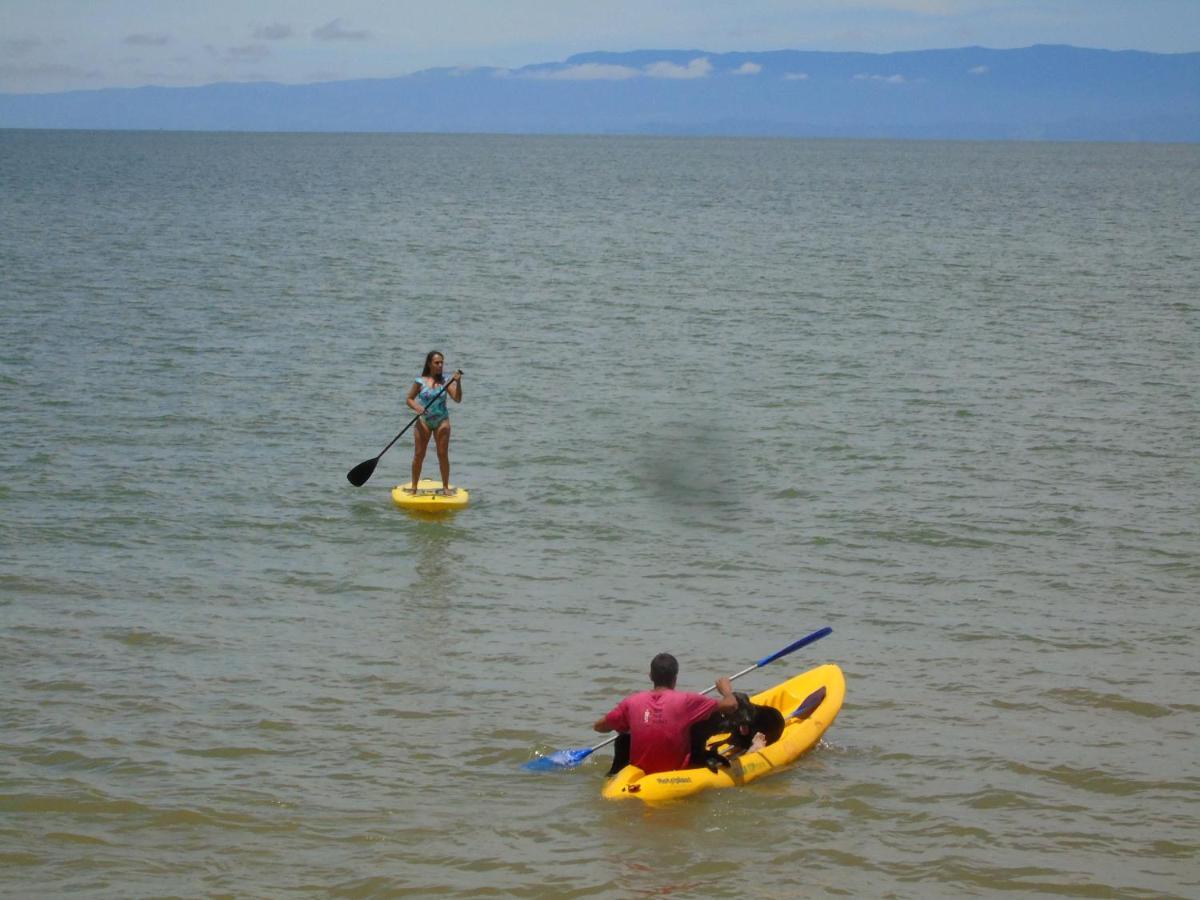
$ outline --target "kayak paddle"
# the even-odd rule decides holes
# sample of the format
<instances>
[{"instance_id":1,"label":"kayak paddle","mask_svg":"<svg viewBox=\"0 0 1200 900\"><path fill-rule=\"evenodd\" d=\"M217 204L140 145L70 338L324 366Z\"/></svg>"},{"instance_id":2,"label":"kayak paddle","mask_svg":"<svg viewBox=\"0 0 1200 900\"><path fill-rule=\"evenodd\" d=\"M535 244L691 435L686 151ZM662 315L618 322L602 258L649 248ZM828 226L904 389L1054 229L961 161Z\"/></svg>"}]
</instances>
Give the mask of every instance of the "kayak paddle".
<instances>
[{"instance_id":1,"label":"kayak paddle","mask_svg":"<svg viewBox=\"0 0 1200 900\"><path fill-rule=\"evenodd\" d=\"M415 416L392 440L376 457L362 462L350 470L347 474L348 482L357 487L361 487L372 475L380 459L395 442L421 417L423 413ZM446 391L454 379L451 378L429 403L426 408L436 402ZM456 374L461 374L463 370L457 370Z\"/></svg>"},{"instance_id":2,"label":"kayak paddle","mask_svg":"<svg viewBox=\"0 0 1200 900\"><path fill-rule=\"evenodd\" d=\"M615 734L592 747L559 750L548 755L539 755L521 766L527 771L544 772L576 767L595 751L615 741L619 735ZM824 627L795 642L735 674L729 677L731 681L808 645L832 633L832 627ZM707 694L715 691L715 684L700 693Z\"/></svg>"},{"instance_id":3,"label":"kayak paddle","mask_svg":"<svg viewBox=\"0 0 1200 900\"><path fill-rule=\"evenodd\" d=\"M791 714L785 718L795 718L799 720L803 720L809 718L816 709L824 700L826 696L826 688L823 686L812 692Z\"/></svg>"}]
</instances>

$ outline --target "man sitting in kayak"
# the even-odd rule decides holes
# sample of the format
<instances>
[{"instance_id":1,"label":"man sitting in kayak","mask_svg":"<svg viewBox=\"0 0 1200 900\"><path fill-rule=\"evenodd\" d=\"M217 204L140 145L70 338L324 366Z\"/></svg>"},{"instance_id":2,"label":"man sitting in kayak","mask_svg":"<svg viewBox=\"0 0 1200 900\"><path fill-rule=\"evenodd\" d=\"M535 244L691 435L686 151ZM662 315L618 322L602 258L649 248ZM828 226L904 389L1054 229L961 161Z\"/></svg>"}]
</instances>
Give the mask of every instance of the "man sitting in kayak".
<instances>
[{"instance_id":1,"label":"man sitting in kayak","mask_svg":"<svg viewBox=\"0 0 1200 900\"><path fill-rule=\"evenodd\" d=\"M594 731L605 733L615 730L622 733L616 740L612 775L629 763L649 774L687 768L689 764L690 730L694 723L707 719L715 713L726 714L734 712L739 706L728 677L719 678L715 684L721 699L715 700L698 693L675 690L679 663L670 653L660 653L652 660L649 674L654 688L630 695L594 724Z\"/></svg>"}]
</instances>

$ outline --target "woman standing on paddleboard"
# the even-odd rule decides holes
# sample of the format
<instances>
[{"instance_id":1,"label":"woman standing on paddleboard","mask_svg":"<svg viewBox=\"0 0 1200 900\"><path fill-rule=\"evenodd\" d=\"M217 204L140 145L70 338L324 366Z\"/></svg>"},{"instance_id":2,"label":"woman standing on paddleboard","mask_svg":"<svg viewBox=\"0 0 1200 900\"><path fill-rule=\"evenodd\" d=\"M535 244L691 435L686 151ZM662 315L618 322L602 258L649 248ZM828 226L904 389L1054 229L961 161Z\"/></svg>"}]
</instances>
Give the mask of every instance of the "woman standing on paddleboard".
<instances>
[{"instance_id":1,"label":"woman standing on paddleboard","mask_svg":"<svg viewBox=\"0 0 1200 900\"><path fill-rule=\"evenodd\" d=\"M461 377L463 372L459 369L447 382L443 376L444 357L439 351L432 351L427 354L423 370L408 392L406 403L420 417L416 422L411 492L416 494L429 439L434 437L443 485L442 493L451 495L449 448L451 429L445 397L449 396L456 402L461 402L462 396Z\"/></svg>"}]
</instances>

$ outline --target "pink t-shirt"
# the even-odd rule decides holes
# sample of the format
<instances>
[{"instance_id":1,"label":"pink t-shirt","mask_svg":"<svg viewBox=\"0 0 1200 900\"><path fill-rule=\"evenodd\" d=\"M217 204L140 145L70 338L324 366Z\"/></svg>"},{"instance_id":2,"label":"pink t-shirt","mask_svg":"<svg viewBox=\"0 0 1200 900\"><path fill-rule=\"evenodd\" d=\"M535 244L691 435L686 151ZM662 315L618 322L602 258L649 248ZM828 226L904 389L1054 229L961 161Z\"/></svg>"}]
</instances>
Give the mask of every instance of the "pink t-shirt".
<instances>
[{"instance_id":1,"label":"pink t-shirt","mask_svg":"<svg viewBox=\"0 0 1200 900\"><path fill-rule=\"evenodd\" d=\"M697 693L670 690L640 692L623 699L605 718L605 723L614 730L631 734L630 763L648 774L686 768L688 763L691 725L709 717L718 707L717 701Z\"/></svg>"}]
</instances>

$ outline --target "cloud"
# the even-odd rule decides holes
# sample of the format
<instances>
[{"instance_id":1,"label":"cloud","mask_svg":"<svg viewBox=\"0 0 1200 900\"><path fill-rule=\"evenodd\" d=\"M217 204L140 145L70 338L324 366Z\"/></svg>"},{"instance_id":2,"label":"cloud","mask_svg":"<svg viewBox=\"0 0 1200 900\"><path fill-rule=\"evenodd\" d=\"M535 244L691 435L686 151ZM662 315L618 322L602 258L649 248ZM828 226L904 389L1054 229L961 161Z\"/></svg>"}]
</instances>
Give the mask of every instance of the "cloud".
<instances>
[{"instance_id":1,"label":"cloud","mask_svg":"<svg viewBox=\"0 0 1200 900\"><path fill-rule=\"evenodd\" d=\"M504 69L493 69L493 76L503 78L515 77L531 79L589 81L618 81L644 77L667 79L696 79L708 76L713 68L709 60L703 57L694 59L684 66L666 61L651 63L640 69L623 65L596 63L585 63L563 67L542 66L518 70ZM756 74L762 67L749 63L738 69L737 74Z\"/></svg>"},{"instance_id":2,"label":"cloud","mask_svg":"<svg viewBox=\"0 0 1200 900\"><path fill-rule=\"evenodd\" d=\"M336 18L311 32L314 39L325 41L344 40L350 40L354 41L370 39L371 35L369 31L363 30L351 30L343 27L341 18Z\"/></svg>"},{"instance_id":3,"label":"cloud","mask_svg":"<svg viewBox=\"0 0 1200 900\"><path fill-rule=\"evenodd\" d=\"M271 56L271 50L262 44L250 44L225 48L220 48L209 45L205 46L206 51L213 57L228 63L242 63L260 61Z\"/></svg>"},{"instance_id":4,"label":"cloud","mask_svg":"<svg viewBox=\"0 0 1200 900\"><path fill-rule=\"evenodd\" d=\"M259 44L246 45L230 47L226 53L226 58L236 62L259 61L268 57L272 54L269 49L263 45Z\"/></svg>"},{"instance_id":5,"label":"cloud","mask_svg":"<svg viewBox=\"0 0 1200 900\"><path fill-rule=\"evenodd\" d=\"M890 84L902 84L907 82L903 75L897 74L888 76L867 74L858 74L853 76L853 80L860 81L872 81Z\"/></svg>"},{"instance_id":6,"label":"cloud","mask_svg":"<svg viewBox=\"0 0 1200 900\"><path fill-rule=\"evenodd\" d=\"M14 56L26 55L41 45L41 41L35 38L13 38L0 41L0 49L9 55Z\"/></svg>"},{"instance_id":7,"label":"cloud","mask_svg":"<svg viewBox=\"0 0 1200 900\"><path fill-rule=\"evenodd\" d=\"M169 36L164 34L152 34L141 33L137 34L131 34L124 38L124 43L129 45L154 47L159 46L164 46L170 42Z\"/></svg>"},{"instance_id":8,"label":"cloud","mask_svg":"<svg viewBox=\"0 0 1200 900\"><path fill-rule=\"evenodd\" d=\"M737 69L733 70L732 74L737 75L756 75L762 72L763 67L759 64L751 62L746 62Z\"/></svg>"},{"instance_id":9,"label":"cloud","mask_svg":"<svg viewBox=\"0 0 1200 900\"><path fill-rule=\"evenodd\" d=\"M23 64L13 64L0 62L0 76L35 77L63 77L92 79L100 77L102 73L96 70L87 70L73 66L55 63Z\"/></svg>"},{"instance_id":10,"label":"cloud","mask_svg":"<svg viewBox=\"0 0 1200 900\"><path fill-rule=\"evenodd\" d=\"M293 28L289 25L278 23L273 23L254 30L252 37L258 40L282 40L291 37L294 33Z\"/></svg>"},{"instance_id":11,"label":"cloud","mask_svg":"<svg viewBox=\"0 0 1200 900\"><path fill-rule=\"evenodd\" d=\"M642 73L637 69L625 66L594 63L585 63L561 69L550 70L542 69L528 73L525 77L556 80L623 80L639 77Z\"/></svg>"},{"instance_id":12,"label":"cloud","mask_svg":"<svg viewBox=\"0 0 1200 900\"><path fill-rule=\"evenodd\" d=\"M791 81L804 81L808 80L810 76L807 73L799 72L797 73L788 73L784 75L784 80Z\"/></svg>"},{"instance_id":13,"label":"cloud","mask_svg":"<svg viewBox=\"0 0 1200 900\"><path fill-rule=\"evenodd\" d=\"M976 76L981 76L989 73L989 67L982 65L976 66L968 70L968 74Z\"/></svg>"},{"instance_id":14,"label":"cloud","mask_svg":"<svg viewBox=\"0 0 1200 900\"><path fill-rule=\"evenodd\" d=\"M712 69L712 64L707 58L701 57L689 62L686 67L665 61L655 63L645 66L646 75L653 78L676 79L692 79L708 77Z\"/></svg>"}]
</instances>

